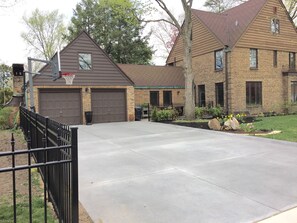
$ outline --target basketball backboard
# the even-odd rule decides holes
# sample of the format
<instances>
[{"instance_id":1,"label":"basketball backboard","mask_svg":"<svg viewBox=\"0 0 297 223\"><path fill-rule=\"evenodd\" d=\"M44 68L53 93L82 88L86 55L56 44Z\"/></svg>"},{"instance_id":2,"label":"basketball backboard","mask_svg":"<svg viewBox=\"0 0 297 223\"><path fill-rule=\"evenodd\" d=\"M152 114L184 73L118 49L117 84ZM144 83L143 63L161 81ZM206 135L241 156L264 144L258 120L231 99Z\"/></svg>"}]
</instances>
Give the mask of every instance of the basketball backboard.
<instances>
[{"instance_id":1,"label":"basketball backboard","mask_svg":"<svg viewBox=\"0 0 297 223\"><path fill-rule=\"evenodd\" d=\"M52 76L54 81L60 78L61 78L61 70L60 57L60 53L61 52L57 51L50 61L50 64L52 72Z\"/></svg>"}]
</instances>

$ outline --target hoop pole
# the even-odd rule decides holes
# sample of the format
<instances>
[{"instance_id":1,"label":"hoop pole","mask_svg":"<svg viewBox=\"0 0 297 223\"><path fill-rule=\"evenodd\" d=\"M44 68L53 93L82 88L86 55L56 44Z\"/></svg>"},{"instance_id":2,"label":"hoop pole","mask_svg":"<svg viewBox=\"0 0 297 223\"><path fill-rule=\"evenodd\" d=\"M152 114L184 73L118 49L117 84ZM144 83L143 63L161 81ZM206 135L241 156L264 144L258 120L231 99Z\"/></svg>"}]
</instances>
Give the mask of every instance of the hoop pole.
<instances>
[{"instance_id":1,"label":"hoop pole","mask_svg":"<svg viewBox=\"0 0 297 223\"><path fill-rule=\"evenodd\" d=\"M32 70L32 59L30 58L28 58L28 63L29 77L30 93L29 91L30 95L30 109L31 111L35 111L34 101L33 86L33 79L32 75L33 77Z\"/></svg>"},{"instance_id":2,"label":"hoop pole","mask_svg":"<svg viewBox=\"0 0 297 223\"><path fill-rule=\"evenodd\" d=\"M58 64L58 70L60 74L61 71L60 58L60 53L59 48L57 52Z\"/></svg>"}]
</instances>

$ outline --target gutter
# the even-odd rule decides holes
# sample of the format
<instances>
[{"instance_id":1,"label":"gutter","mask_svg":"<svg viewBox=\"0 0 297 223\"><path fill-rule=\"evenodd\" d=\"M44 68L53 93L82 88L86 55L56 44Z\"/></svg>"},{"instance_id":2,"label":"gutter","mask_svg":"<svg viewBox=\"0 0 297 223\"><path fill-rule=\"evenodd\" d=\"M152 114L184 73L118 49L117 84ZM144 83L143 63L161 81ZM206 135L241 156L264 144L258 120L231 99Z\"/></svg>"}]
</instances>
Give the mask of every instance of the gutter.
<instances>
[{"instance_id":1,"label":"gutter","mask_svg":"<svg viewBox=\"0 0 297 223\"><path fill-rule=\"evenodd\" d=\"M133 88L138 89L185 89L185 87L183 86L136 86Z\"/></svg>"}]
</instances>

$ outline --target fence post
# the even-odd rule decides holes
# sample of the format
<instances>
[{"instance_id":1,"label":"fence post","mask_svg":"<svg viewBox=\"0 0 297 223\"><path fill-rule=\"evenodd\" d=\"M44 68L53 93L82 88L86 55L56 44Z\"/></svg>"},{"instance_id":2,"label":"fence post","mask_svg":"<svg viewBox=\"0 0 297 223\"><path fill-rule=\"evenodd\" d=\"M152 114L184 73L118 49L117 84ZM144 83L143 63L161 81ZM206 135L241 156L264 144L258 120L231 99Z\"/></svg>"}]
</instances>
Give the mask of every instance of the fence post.
<instances>
[{"instance_id":1,"label":"fence post","mask_svg":"<svg viewBox=\"0 0 297 223\"><path fill-rule=\"evenodd\" d=\"M12 157L13 176L13 204L14 218L14 222L17 222L16 213L16 183L15 168L14 170L15 166L15 153L14 155L15 147L15 142L14 135L12 132L11 143L11 151L13 152Z\"/></svg>"},{"instance_id":2,"label":"fence post","mask_svg":"<svg viewBox=\"0 0 297 223\"><path fill-rule=\"evenodd\" d=\"M150 104L148 102L148 121L150 121Z\"/></svg>"},{"instance_id":3,"label":"fence post","mask_svg":"<svg viewBox=\"0 0 297 223\"><path fill-rule=\"evenodd\" d=\"M72 223L78 223L79 221L79 217L78 198L78 141L77 136L78 138L77 132L78 128L76 126L75 128L71 128L71 146L72 166L71 178L72 182Z\"/></svg>"},{"instance_id":4,"label":"fence post","mask_svg":"<svg viewBox=\"0 0 297 223\"><path fill-rule=\"evenodd\" d=\"M29 183L28 187L29 199L29 222L32 223L32 185L31 172L31 168L28 168L28 179ZM30 152L32 144L31 129L31 123L30 125L30 129L28 131L27 143L27 147ZM31 155L29 151L28 156L28 165L31 166Z\"/></svg>"}]
</instances>

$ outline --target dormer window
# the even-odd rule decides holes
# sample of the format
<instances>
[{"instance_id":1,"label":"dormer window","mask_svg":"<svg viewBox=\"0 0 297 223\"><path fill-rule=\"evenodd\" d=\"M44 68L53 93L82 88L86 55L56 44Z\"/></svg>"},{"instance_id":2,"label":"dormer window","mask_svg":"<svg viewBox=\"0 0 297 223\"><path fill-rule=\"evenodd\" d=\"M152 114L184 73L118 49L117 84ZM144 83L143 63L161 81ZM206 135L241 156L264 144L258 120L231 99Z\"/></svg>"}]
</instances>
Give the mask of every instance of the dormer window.
<instances>
[{"instance_id":1,"label":"dormer window","mask_svg":"<svg viewBox=\"0 0 297 223\"><path fill-rule=\"evenodd\" d=\"M272 19L271 20L271 32L275 34L281 33L280 32L280 26L279 19L274 18Z\"/></svg>"}]
</instances>

